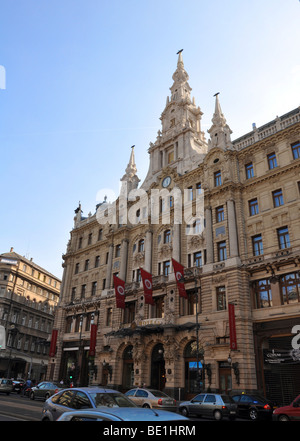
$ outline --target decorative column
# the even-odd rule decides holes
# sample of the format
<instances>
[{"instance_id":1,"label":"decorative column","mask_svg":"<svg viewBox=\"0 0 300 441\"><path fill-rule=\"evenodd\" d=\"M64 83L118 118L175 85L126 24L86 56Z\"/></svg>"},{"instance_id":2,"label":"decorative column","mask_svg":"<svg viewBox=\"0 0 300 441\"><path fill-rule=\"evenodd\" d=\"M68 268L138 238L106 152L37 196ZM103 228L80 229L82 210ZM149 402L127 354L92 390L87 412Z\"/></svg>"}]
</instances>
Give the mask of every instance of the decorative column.
<instances>
[{"instance_id":1,"label":"decorative column","mask_svg":"<svg viewBox=\"0 0 300 441\"><path fill-rule=\"evenodd\" d=\"M173 249L172 252L172 256L176 261L180 262L181 257L180 236L180 224L174 224L173 231L173 241L172 245Z\"/></svg>"},{"instance_id":2,"label":"decorative column","mask_svg":"<svg viewBox=\"0 0 300 441\"><path fill-rule=\"evenodd\" d=\"M152 267L152 240L153 234L151 230L147 230L146 234L145 247L145 270L151 273Z\"/></svg>"},{"instance_id":3,"label":"decorative column","mask_svg":"<svg viewBox=\"0 0 300 441\"><path fill-rule=\"evenodd\" d=\"M236 225L236 221L235 210L234 201L231 199L227 201L228 223L229 238L230 254L229 252L230 257L235 257L239 255L238 248L237 223Z\"/></svg>"},{"instance_id":4,"label":"decorative column","mask_svg":"<svg viewBox=\"0 0 300 441\"><path fill-rule=\"evenodd\" d=\"M127 266L128 254L128 239L123 239L121 245L121 255L120 274L120 279L125 281L126 279Z\"/></svg>"},{"instance_id":5,"label":"decorative column","mask_svg":"<svg viewBox=\"0 0 300 441\"><path fill-rule=\"evenodd\" d=\"M113 253L113 251L114 245L112 244L110 244L109 249L108 259L106 275L106 283L105 287L106 289L110 289L111 285L112 267Z\"/></svg>"},{"instance_id":6,"label":"decorative column","mask_svg":"<svg viewBox=\"0 0 300 441\"><path fill-rule=\"evenodd\" d=\"M207 262L208 264L214 262L213 249L213 244L212 223L212 215L211 208L209 207L205 209L205 217L206 223L205 230L206 244Z\"/></svg>"}]
</instances>

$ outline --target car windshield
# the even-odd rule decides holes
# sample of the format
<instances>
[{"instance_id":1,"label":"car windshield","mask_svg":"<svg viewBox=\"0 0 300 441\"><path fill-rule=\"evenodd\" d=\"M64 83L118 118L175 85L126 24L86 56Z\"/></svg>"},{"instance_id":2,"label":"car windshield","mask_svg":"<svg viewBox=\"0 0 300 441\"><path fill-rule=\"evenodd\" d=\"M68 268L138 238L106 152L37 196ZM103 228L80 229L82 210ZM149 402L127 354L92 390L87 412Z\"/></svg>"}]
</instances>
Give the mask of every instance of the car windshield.
<instances>
[{"instance_id":1,"label":"car windshield","mask_svg":"<svg viewBox=\"0 0 300 441\"><path fill-rule=\"evenodd\" d=\"M169 396L162 392L158 390L150 390L151 393L156 397L165 397L169 398Z\"/></svg>"},{"instance_id":2,"label":"car windshield","mask_svg":"<svg viewBox=\"0 0 300 441\"><path fill-rule=\"evenodd\" d=\"M91 392L90 395L96 407L100 407L104 406L109 407L136 407L136 405L126 397L120 394L116 393L103 393Z\"/></svg>"}]
</instances>

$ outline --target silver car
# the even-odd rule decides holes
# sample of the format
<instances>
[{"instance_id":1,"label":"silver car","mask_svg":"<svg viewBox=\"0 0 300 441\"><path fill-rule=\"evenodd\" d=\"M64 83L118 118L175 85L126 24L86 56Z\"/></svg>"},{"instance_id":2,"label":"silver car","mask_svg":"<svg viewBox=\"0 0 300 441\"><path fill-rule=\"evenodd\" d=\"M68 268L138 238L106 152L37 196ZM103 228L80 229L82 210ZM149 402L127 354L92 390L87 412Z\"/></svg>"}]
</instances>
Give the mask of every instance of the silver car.
<instances>
[{"instance_id":1,"label":"silver car","mask_svg":"<svg viewBox=\"0 0 300 441\"><path fill-rule=\"evenodd\" d=\"M144 407L166 410L171 411L176 411L177 409L176 400L159 390L152 389L138 388L128 390L125 394L128 398L134 402L137 406Z\"/></svg>"},{"instance_id":2,"label":"silver car","mask_svg":"<svg viewBox=\"0 0 300 441\"><path fill-rule=\"evenodd\" d=\"M117 407L112 408L100 408L96 410L87 410L64 412L56 421L173 421L188 421L188 418L172 412L161 410L155 410L135 407L131 408Z\"/></svg>"},{"instance_id":3,"label":"silver car","mask_svg":"<svg viewBox=\"0 0 300 441\"><path fill-rule=\"evenodd\" d=\"M1 378L0 379L0 392L5 393L8 395L12 392L13 388L13 383L11 379Z\"/></svg>"},{"instance_id":4,"label":"silver car","mask_svg":"<svg viewBox=\"0 0 300 441\"><path fill-rule=\"evenodd\" d=\"M39 383L37 386L32 387L29 396L31 400L37 399L41 399L46 400L52 395L63 389L62 385L59 383L55 383L47 381Z\"/></svg>"},{"instance_id":5,"label":"silver car","mask_svg":"<svg viewBox=\"0 0 300 441\"><path fill-rule=\"evenodd\" d=\"M237 411L237 406L233 399L230 396L221 394L214 394L210 393L208 394L202 393L194 397L191 401L187 401L180 403L179 407L179 411L185 416L191 415L191 414L199 416L206 416L215 418L216 420L220 420L224 417L226 417L233 421L236 417Z\"/></svg>"},{"instance_id":6,"label":"silver car","mask_svg":"<svg viewBox=\"0 0 300 441\"><path fill-rule=\"evenodd\" d=\"M76 410L95 410L99 408L129 407L136 408L136 405L124 395L118 391L105 388L91 387L83 387L81 388L69 388L61 391L49 398L44 404L42 412L42 421L55 421L65 412Z\"/></svg>"}]
</instances>

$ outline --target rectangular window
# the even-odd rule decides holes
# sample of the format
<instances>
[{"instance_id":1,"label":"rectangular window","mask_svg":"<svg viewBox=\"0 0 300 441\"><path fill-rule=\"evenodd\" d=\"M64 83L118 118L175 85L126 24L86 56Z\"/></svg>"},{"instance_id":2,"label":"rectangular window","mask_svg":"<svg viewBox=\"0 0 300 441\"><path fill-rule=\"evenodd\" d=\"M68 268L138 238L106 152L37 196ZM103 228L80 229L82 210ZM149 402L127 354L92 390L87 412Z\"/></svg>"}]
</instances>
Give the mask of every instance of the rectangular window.
<instances>
[{"instance_id":1,"label":"rectangular window","mask_svg":"<svg viewBox=\"0 0 300 441\"><path fill-rule=\"evenodd\" d=\"M174 151L170 151L168 154L168 164L174 161Z\"/></svg>"},{"instance_id":2,"label":"rectangular window","mask_svg":"<svg viewBox=\"0 0 300 441\"><path fill-rule=\"evenodd\" d=\"M100 263L100 256L99 255L95 257L95 268L99 267Z\"/></svg>"},{"instance_id":3,"label":"rectangular window","mask_svg":"<svg viewBox=\"0 0 300 441\"><path fill-rule=\"evenodd\" d=\"M202 182L196 184L196 195L200 195L202 192L202 188L201 183Z\"/></svg>"},{"instance_id":4,"label":"rectangular window","mask_svg":"<svg viewBox=\"0 0 300 441\"><path fill-rule=\"evenodd\" d=\"M259 213L259 209L258 202L257 198L250 200L249 203L249 212L250 216L251 216L255 215Z\"/></svg>"},{"instance_id":5,"label":"rectangular window","mask_svg":"<svg viewBox=\"0 0 300 441\"><path fill-rule=\"evenodd\" d=\"M222 206L220 206L216 208L216 222L218 223L224 221L224 207Z\"/></svg>"},{"instance_id":6,"label":"rectangular window","mask_svg":"<svg viewBox=\"0 0 300 441\"><path fill-rule=\"evenodd\" d=\"M277 166L277 162L276 155L274 152L268 155L267 154L268 164L270 170L276 168Z\"/></svg>"},{"instance_id":7,"label":"rectangular window","mask_svg":"<svg viewBox=\"0 0 300 441\"><path fill-rule=\"evenodd\" d=\"M226 310L226 293L225 286L221 286L216 288L217 304L217 309L218 311L222 310Z\"/></svg>"},{"instance_id":8,"label":"rectangular window","mask_svg":"<svg viewBox=\"0 0 300 441\"><path fill-rule=\"evenodd\" d=\"M126 302L125 305L124 315L124 319L123 320L124 324L129 324L134 322L135 318L135 308L136 302Z\"/></svg>"},{"instance_id":9,"label":"rectangular window","mask_svg":"<svg viewBox=\"0 0 300 441\"><path fill-rule=\"evenodd\" d=\"M71 302L73 302L76 296L76 287L73 287L71 293Z\"/></svg>"},{"instance_id":10,"label":"rectangular window","mask_svg":"<svg viewBox=\"0 0 300 441\"><path fill-rule=\"evenodd\" d=\"M249 163L245 165L246 175L246 179L250 179L250 178L254 177L254 173L253 164L251 163Z\"/></svg>"},{"instance_id":11,"label":"rectangular window","mask_svg":"<svg viewBox=\"0 0 300 441\"><path fill-rule=\"evenodd\" d=\"M252 237L252 242L253 254L254 256L258 256L263 254L263 245L262 238L261 234Z\"/></svg>"},{"instance_id":12,"label":"rectangular window","mask_svg":"<svg viewBox=\"0 0 300 441\"><path fill-rule=\"evenodd\" d=\"M82 285L81 290L81 299L84 299L85 297L86 289L86 285L84 285L86 284Z\"/></svg>"},{"instance_id":13,"label":"rectangular window","mask_svg":"<svg viewBox=\"0 0 300 441\"><path fill-rule=\"evenodd\" d=\"M273 200L274 208L278 207L284 204L282 190L280 189L272 192L273 198Z\"/></svg>"},{"instance_id":14,"label":"rectangular window","mask_svg":"<svg viewBox=\"0 0 300 441\"><path fill-rule=\"evenodd\" d=\"M163 274L164 276L168 276L170 272L170 261L166 261L164 262L163 263Z\"/></svg>"},{"instance_id":15,"label":"rectangular window","mask_svg":"<svg viewBox=\"0 0 300 441\"><path fill-rule=\"evenodd\" d=\"M300 142L296 142L298 143L292 144L292 148L293 158L295 159L299 159L300 157Z\"/></svg>"},{"instance_id":16,"label":"rectangular window","mask_svg":"<svg viewBox=\"0 0 300 441\"><path fill-rule=\"evenodd\" d=\"M96 295L97 287L97 281L94 281L92 284L92 290L91 295L94 296Z\"/></svg>"},{"instance_id":17,"label":"rectangular window","mask_svg":"<svg viewBox=\"0 0 300 441\"><path fill-rule=\"evenodd\" d=\"M202 254L199 250L199 252L194 253L194 266L201 267L202 267Z\"/></svg>"},{"instance_id":18,"label":"rectangular window","mask_svg":"<svg viewBox=\"0 0 300 441\"><path fill-rule=\"evenodd\" d=\"M222 185L221 172L222 171L218 171L214 173L214 183L215 187L220 186Z\"/></svg>"},{"instance_id":19,"label":"rectangular window","mask_svg":"<svg viewBox=\"0 0 300 441\"><path fill-rule=\"evenodd\" d=\"M117 246L116 244L115 254L116 259L118 257L120 257L121 253L121 245L119 244Z\"/></svg>"},{"instance_id":20,"label":"rectangular window","mask_svg":"<svg viewBox=\"0 0 300 441\"><path fill-rule=\"evenodd\" d=\"M92 234L91 232L88 236L88 245L91 245L92 243Z\"/></svg>"},{"instance_id":21,"label":"rectangular window","mask_svg":"<svg viewBox=\"0 0 300 441\"><path fill-rule=\"evenodd\" d=\"M193 187L189 187L188 190L188 201L192 201L193 199Z\"/></svg>"},{"instance_id":22,"label":"rectangular window","mask_svg":"<svg viewBox=\"0 0 300 441\"><path fill-rule=\"evenodd\" d=\"M75 268L75 274L78 274L79 272L79 263L76 263Z\"/></svg>"},{"instance_id":23,"label":"rectangular window","mask_svg":"<svg viewBox=\"0 0 300 441\"><path fill-rule=\"evenodd\" d=\"M284 227L277 229L277 231L279 244L279 248L282 249L289 248L290 246L290 240L289 236L288 227Z\"/></svg>"},{"instance_id":24,"label":"rectangular window","mask_svg":"<svg viewBox=\"0 0 300 441\"><path fill-rule=\"evenodd\" d=\"M82 248L82 237L79 238L78 249L80 249Z\"/></svg>"},{"instance_id":25,"label":"rectangular window","mask_svg":"<svg viewBox=\"0 0 300 441\"><path fill-rule=\"evenodd\" d=\"M86 272L89 268L89 260L88 258L85 262L85 270Z\"/></svg>"},{"instance_id":26,"label":"rectangular window","mask_svg":"<svg viewBox=\"0 0 300 441\"><path fill-rule=\"evenodd\" d=\"M218 259L219 261L223 261L227 259L226 241L222 241L217 244L218 254Z\"/></svg>"},{"instance_id":27,"label":"rectangular window","mask_svg":"<svg viewBox=\"0 0 300 441\"><path fill-rule=\"evenodd\" d=\"M107 308L106 321L106 326L111 326L112 324L112 308Z\"/></svg>"}]
</instances>

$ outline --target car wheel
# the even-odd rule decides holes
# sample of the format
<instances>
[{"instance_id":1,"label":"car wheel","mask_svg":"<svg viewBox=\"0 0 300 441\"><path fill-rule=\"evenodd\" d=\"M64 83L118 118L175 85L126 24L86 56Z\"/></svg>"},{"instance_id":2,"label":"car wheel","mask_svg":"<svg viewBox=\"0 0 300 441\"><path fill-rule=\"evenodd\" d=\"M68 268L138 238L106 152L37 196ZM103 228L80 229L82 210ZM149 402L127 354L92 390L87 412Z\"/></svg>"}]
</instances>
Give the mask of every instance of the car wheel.
<instances>
[{"instance_id":1,"label":"car wheel","mask_svg":"<svg viewBox=\"0 0 300 441\"><path fill-rule=\"evenodd\" d=\"M215 420L220 421L222 419L222 415L221 411L217 410L214 412L214 416Z\"/></svg>"},{"instance_id":2,"label":"car wheel","mask_svg":"<svg viewBox=\"0 0 300 441\"><path fill-rule=\"evenodd\" d=\"M145 404L141 407L145 408L149 408L151 407L147 404Z\"/></svg>"},{"instance_id":3,"label":"car wheel","mask_svg":"<svg viewBox=\"0 0 300 441\"><path fill-rule=\"evenodd\" d=\"M32 391L30 394L30 399L33 400L35 399L34 393Z\"/></svg>"},{"instance_id":4,"label":"car wheel","mask_svg":"<svg viewBox=\"0 0 300 441\"><path fill-rule=\"evenodd\" d=\"M286 415L281 415L278 417L278 421L289 421L289 417Z\"/></svg>"},{"instance_id":5,"label":"car wheel","mask_svg":"<svg viewBox=\"0 0 300 441\"><path fill-rule=\"evenodd\" d=\"M49 397L50 399L50 394L48 393L46 393L45 396L45 402Z\"/></svg>"},{"instance_id":6,"label":"car wheel","mask_svg":"<svg viewBox=\"0 0 300 441\"><path fill-rule=\"evenodd\" d=\"M187 408L186 407L182 407L184 408L180 409L180 413L181 412L183 416L187 417L189 414L189 412Z\"/></svg>"},{"instance_id":7,"label":"car wheel","mask_svg":"<svg viewBox=\"0 0 300 441\"><path fill-rule=\"evenodd\" d=\"M258 413L256 409L250 409L249 412L249 417L252 421L256 421L258 418Z\"/></svg>"}]
</instances>

